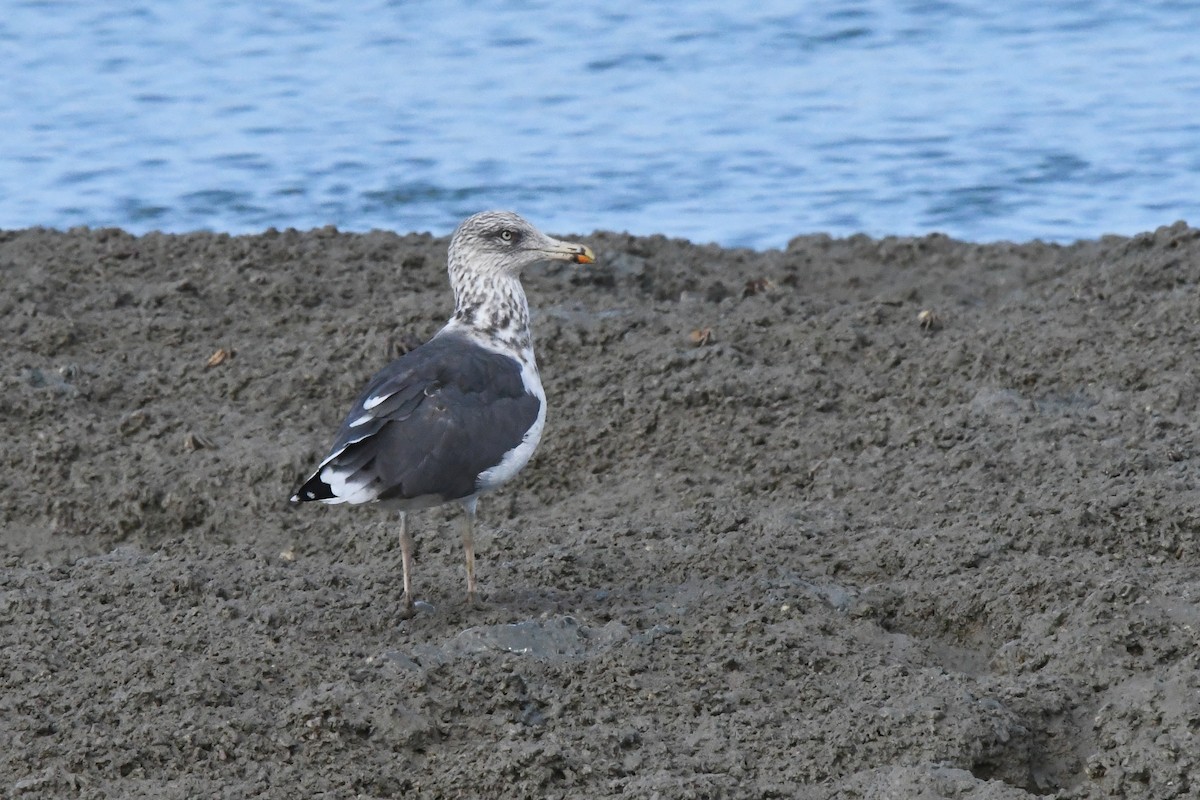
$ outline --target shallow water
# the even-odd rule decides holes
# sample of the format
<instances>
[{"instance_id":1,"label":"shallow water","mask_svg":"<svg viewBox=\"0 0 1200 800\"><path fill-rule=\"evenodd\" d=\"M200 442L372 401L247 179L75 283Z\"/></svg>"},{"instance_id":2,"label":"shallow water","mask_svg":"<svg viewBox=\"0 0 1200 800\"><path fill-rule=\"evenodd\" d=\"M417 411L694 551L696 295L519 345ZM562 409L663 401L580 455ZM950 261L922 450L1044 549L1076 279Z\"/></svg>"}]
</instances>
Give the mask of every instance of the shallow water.
<instances>
[{"instance_id":1,"label":"shallow water","mask_svg":"<svg viewBox=\"0 0 1200 800\"><path fill-rule=\"evenodd\" d=\"M323 2L96 5L45 0L12 4L0 25L7 79L0 86L0 227L116 225L130 229L254 231L273 226L449 231L459 218L483 207L513 207L551 231L629 230L756 247L777 247L803 232L906 234L936 230L967 239L1069 239L1139 231L1200 214L1200 46L1200 6L1184 3L1070 3L840 2L804 5L769 1L733 12L716 1L677 6L389 2L331 7Z\"/></svg>"}]
</instances>

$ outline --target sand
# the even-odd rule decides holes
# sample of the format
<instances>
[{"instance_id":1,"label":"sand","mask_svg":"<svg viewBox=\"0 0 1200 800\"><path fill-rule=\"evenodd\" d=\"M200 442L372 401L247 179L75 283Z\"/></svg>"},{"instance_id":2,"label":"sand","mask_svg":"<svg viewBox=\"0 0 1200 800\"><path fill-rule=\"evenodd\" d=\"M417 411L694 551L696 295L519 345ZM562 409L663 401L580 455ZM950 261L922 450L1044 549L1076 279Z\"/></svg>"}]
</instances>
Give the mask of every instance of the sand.
<instances>
[{"instance_id":1,"label":"sand","mask_svg":"<svg viewBox=\"0 0 1200 800\"><path fill-rule=\"evenodd\" d=\"M269 231L259 236L127 234L118 230L0 232L0 433L4 441L0 522L0 796L249 797L1071 798L1196 796L1200 725L1200 494L1197 490L1200 232L1181 223L1144 235L1075 244L967 244L945 238L796 237L784 251L730 250L659 237L555 232L593 246L599 265L535 269L526 282L550 410L542 447L518 480L480 504L478 565L484 608L467 607L455 508L426 511L415 518L417 591L428 605L412 621L399 620L400 566L394 518L370 508L291 507L287 501L365 380L395 353L433 334L450 313L444 240L417 234Z\"/></svg>"}]
</instances>

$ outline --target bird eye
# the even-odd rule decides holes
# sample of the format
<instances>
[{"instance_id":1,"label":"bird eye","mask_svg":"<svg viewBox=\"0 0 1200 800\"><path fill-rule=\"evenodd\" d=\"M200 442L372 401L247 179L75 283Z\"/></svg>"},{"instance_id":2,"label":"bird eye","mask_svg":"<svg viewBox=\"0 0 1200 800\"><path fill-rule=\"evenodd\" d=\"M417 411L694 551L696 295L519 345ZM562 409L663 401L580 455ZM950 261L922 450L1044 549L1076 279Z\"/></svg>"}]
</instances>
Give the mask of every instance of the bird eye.
<instances>
[{"instance_id":1,"label":"bird eye","mask_svg":"<svg viewBox=\"0 0 1200 800\"><path fill-rule=\"evenodd\" d=\"M505 229L500 232L500 237L502 241L508 242L512 241L513 237L513 233L510 229Z\"/></svg>"}]
</instances>

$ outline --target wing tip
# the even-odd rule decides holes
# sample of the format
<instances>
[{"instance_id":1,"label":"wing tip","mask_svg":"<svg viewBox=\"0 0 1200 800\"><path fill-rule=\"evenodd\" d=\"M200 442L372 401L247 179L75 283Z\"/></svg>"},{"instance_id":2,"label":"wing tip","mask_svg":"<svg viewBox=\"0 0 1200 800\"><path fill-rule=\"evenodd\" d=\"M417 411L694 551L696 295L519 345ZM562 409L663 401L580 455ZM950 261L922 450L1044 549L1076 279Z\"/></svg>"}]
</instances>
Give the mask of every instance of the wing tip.
<instances>
[{"instance_id":1,"label":"wing tip","mask_svg":"<svg viewBox=\"0 0 1200 800\"><path fill-rule=\"evenodd\" d=\"M332 488L326 482L322 480L319 473L312 476L298 489L294 492L290 499L291 504L315 501L325 501L335 498Z\"/></svg>"}]
</instances>

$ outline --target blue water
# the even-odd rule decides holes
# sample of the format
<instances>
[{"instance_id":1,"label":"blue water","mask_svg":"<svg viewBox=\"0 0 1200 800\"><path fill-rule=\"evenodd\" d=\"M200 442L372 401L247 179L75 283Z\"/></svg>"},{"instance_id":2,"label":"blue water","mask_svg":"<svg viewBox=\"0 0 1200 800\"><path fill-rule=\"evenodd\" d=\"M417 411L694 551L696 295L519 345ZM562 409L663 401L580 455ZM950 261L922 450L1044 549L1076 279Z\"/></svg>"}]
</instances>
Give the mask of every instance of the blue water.
<instances>
[{"instance_id":1,"label":"blue water","mask_svg":"<svg viewBox=\"0 0 1200 800\"><path fill-rule=\"evenodd\" d=\"M1200 4L1189 2L777 2L607 3L425 2L87 2L83 0L10 0L0 18L0 227L114 225L133 230L254 232L272 226L448 231L465 215L485 207L512 207L551 231L629 230L766 249L806 232L916 234L937 230L970 240L1067 240L1150 229L1183 218L1200 224Z\"/></svg>"}]
</instances>

